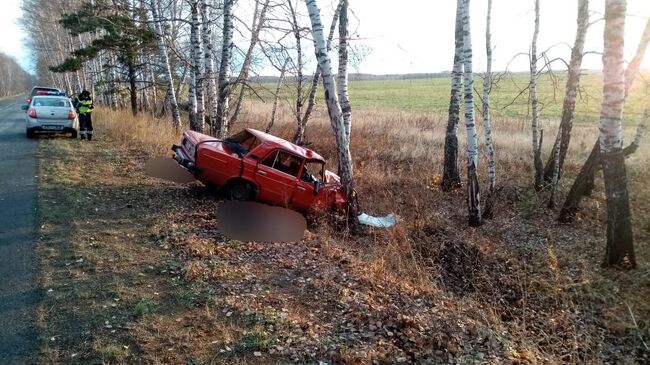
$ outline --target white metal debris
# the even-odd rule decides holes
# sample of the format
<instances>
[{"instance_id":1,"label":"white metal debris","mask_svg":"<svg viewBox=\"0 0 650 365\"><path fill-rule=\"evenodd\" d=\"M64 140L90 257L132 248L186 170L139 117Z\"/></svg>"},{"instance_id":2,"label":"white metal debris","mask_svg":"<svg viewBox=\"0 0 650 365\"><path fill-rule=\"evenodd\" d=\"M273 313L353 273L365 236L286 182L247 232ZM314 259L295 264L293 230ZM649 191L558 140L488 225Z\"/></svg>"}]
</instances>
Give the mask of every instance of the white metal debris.
<instances>
[{"instance_id":1,"label":"white metal debris","mask_svg":"<svg viewBox=\"0 0 650 365\"><path fill-rule=\"evenodd\" d=\"M382 217L377 217L371 216L365 213L363 213L359 215L358 214L357 218L360 224L366 225L379 228L386 228L394 226L396 223L396 216L392 213L386 216Z\"/></svg>"}]
</instances>

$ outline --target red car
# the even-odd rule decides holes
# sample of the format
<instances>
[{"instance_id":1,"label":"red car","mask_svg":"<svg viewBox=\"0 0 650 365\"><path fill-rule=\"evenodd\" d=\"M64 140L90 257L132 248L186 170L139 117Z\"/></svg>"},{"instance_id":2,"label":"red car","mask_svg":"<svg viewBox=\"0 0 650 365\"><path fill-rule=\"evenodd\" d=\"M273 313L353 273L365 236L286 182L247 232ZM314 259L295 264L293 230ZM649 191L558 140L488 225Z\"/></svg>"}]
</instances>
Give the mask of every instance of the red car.
<instances>
[{"instance_id":1,"label":"red car","mask_svg":"<svg viewBox=\"0 0 650 365\"><path fill-rule=\"evenodd\" d=\"M323 210L344 210L348 203L338 176L324 168L325 160L315 152L266 133L250 128L222 141L207 135L188 130L184 132L181 145L173 145L174 159L193 174L197 179L207 186L220 187L232 200L257 200L273 205L281 206L307 213Z\"/></svg>"}]
</instances>

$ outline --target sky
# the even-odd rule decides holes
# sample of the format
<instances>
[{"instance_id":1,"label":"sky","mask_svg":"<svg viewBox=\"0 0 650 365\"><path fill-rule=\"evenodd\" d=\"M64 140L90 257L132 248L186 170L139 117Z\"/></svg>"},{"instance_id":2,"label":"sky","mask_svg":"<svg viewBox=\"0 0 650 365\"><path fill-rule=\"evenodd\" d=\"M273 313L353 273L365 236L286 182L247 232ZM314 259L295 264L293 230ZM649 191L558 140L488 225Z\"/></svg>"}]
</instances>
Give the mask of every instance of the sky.
<instances>
[{"instance_id":1,"label":"sky","mask_svg":"<svg viewBox=\"0 0 650 365\"><path fill-rule=\"evenodd\" d=\"M439 72L449 70L453 62L455 0L350 0L351 17L350 26L354 39L350 44L370 50L358 68L350 71L378 74ZM527 56L514 56L528 51L533 29L534 5L533 0L493 0L492 39L494 49L493 56L493 70L525 71L529 68ZM577 0L540 0L541 13L538 51L548 50L549 59L560 57L568 60L575 35L577 8ZM33 69L29 50L22 44L25 36L18 24L21 0L0 0L2 7L0 14L0 51L12 55L28 70ZM650 12L650 0L628 0L628 13L625 44L626 59L632 58ZM485 19L487 0L471 0L472 41L474 48L474 68L478 73L485 69ZM585 50L597 52L602 50L603 21L598 21L589 29ZM324 23L328 28L336 0L319 0ZM584 57L583 68L599 69L603 66L600 54L591 53ZM592 22L602 17L605 0L592 0L590 5L592 14ZM240 0L236 11L243 12L250 6L251 0ZM650 54L641 67L650 69ZM552 67L560 70L563 66L558 63Z\"/></svg>"}]
</instances>

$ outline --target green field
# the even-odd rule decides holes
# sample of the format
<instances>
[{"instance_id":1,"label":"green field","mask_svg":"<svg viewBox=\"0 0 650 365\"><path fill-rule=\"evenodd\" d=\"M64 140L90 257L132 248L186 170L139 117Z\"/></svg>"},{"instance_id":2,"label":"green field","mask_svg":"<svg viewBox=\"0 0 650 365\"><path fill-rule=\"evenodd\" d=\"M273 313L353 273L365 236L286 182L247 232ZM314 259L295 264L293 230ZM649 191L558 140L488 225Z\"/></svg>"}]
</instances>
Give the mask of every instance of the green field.
<instances>
[{"instance_id":1,"label":"green field","mask_svg":"<svg viewBox=\"0 0 650 365\"><path fill-rule=\"evenodd\" d=\"M350 98L353 108L364 109L382 109L432 113L447 113L450 95L450 78L431 78L425 79L350 81ZM492 90L491 97L492 115L519 118L526 118L529 114L529 103L527 90L517 97L528 84L528 76L523 73L502 77ZM582 76L579 99L576 108L575 120L579 123L598 121L602 91L602 74L589 73ZM538 78L538 95L542 119L559 119L561 115L563 96L566 79L565 74L558 74L554 79L547 75ZM640 78L633 86L625 107L624 118L627 123L638 123L646 106L650 101L644 78ZM276 85L264 84L266 91L261 94L265 100L272 100L269 90L273 90ZM285 86L283 93L283 99L290 99L294 86L290 84ZM476 92L482 93L482 77L476 76L474 85ZM482 105L477 93L475 93L475 104L478 109Z\"/></svg>"}]
</instances>

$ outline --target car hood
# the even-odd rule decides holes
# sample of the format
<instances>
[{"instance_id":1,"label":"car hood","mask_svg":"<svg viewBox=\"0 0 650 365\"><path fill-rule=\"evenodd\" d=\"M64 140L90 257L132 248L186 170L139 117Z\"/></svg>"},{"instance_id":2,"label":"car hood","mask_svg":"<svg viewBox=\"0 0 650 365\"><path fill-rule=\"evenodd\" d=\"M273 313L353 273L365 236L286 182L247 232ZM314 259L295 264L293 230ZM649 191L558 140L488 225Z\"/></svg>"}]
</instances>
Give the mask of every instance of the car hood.
<instances>
[{"instance_id":1,"label":"car hood","mask_svg":"<svg viewBox=\"0 0 650 365\"><path fill-rule=\"evenodd\" d=\"M329 170L325 170L325 183L330 184L335 183L340 184L340 177L336 174Z\"/></svg>"}]
</instances>

